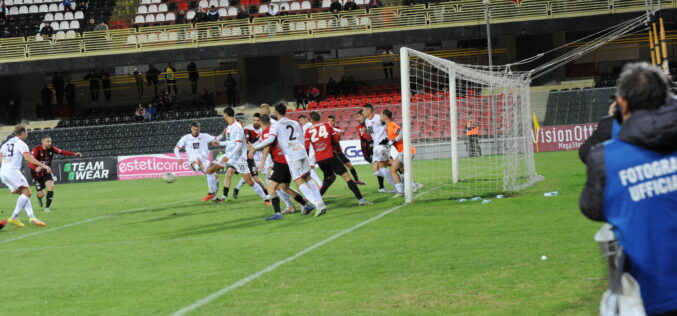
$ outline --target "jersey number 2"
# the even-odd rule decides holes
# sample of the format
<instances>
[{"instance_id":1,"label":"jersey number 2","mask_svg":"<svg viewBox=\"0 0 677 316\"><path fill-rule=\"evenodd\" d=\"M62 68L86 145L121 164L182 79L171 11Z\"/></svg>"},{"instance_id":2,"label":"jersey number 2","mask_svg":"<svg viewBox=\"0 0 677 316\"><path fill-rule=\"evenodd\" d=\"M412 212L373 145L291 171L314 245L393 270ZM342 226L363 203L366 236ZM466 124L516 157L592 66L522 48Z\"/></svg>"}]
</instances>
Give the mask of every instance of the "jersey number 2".
<instances>
[{"instance_id":1,"label":"jersey number 2","mask_svg":"<svg viewBox=\"0 0 677 316\"><path fill-rule=\"evenodd\" d=\"M288 126L285 127L288 129L290 129L290 133L289 138L290 142L291 140L295 140L298 138L294 137L294 130L293 126L288 125Z\"/></svg>"}]
</instances>

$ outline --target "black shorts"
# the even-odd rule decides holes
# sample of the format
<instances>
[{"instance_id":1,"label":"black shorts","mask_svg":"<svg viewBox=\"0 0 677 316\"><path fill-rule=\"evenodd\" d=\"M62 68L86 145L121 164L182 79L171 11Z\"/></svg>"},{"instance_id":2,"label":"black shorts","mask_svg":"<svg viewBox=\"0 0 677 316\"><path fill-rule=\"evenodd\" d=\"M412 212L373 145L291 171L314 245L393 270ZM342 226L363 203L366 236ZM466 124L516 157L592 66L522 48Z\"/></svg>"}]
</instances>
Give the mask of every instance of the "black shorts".
<instances>
[{"instance_id":1,"label":"black shorts","mask_svg":"<svg viewBox=\"0 0 677 316\"><path fill-rule=\"evenodd\" d=\"M287 184L291 183L292 178L289 169L288 165L276 162L275 161L272 170L272 174L271 174L269 179L279 184L283 183Z\"/></svg>"},{"instance_id":2,"label":"black shorts","mask_svg":"<svg viewBox=\"0 0 677 316\"><path fill-rule=\"evenodd\" d=\"M51 173L47 173L47 174L41 177L33 177L33 181L35 185L37 191L42 191L44 188L45 190L45 183L48 181L53 181L53 178Z\"/></svg>"},{"instance_id":3,"label":"black shorts","mask_svg":"<svg viewBox=\"0 0 677 316\"><path fill-rule=\"evenodd\" d=\"M317 163L324 174L326 178L327 177L333 174L340 176L347 172L347 170L344 165L344 164L339 161L335 156L331 158L322 160Z\"/></svg>"},{"instance_id":4,"label":"black shorts","mask_svg":"<svg viewBox=\"0 0 677 316\"><path fill-rule=\"evenodd\" d=\"M334 151L334 154L337 159L343 164L346 164L350 162L350 161L345 155L342 151Z\"/></svg>"},{"instance_id":5,"label":"black shorts","mask_svg":"<svg viewBox=\"0 0 677 316\"><path fill-rule=\"evenodd\" d=\"M255 177L258 176L258 170L255 162L254 159L247 159L247 163L250 171L251 176Z\"/></svg>"}]
</instances>

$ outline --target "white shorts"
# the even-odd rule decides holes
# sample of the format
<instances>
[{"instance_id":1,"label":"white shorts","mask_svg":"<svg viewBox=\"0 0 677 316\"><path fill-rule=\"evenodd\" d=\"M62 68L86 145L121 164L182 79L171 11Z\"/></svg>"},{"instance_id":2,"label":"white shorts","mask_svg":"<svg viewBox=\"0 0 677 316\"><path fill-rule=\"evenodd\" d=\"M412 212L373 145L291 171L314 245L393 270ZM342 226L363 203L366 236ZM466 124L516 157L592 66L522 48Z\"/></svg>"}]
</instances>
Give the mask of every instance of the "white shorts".
<instances>
[{"instance_id":1,"label":"white shorts","mask_svg":"<svg viewBox=\"0 0 677 316\"><path fill-rule=\"evenodd\" d=\"M390 160L390 152L389 148L384 145L375 145L373 149L373 160L371 161L378 162L384 162Z\"/></svg>"},{"instance_id":2,"label":"white shorts","mask_svg":"<svg viewBox=\"0 0 677 316\"><path fill-rule=\"evenodd\" d=\"M208 165L209 159L206 157L192 157L189 161L189 167L194 171L200 171L205 172ZM203 168L201 169L198 163L199 160L202 164Z\"/></svg>"},{"instance_id":3,"label":"white shorts","mask_svg":"<svg viewBox=\"0 0 677 316\"><path fill-rule=\"evenodd\" d=\"M303 159L291 161L287 161L292 178L292 180L296 180L309 173L311 169L310 163L308 158L303 158Z\"/></svg>"},{"instance_id":4,"label":"white shorts","mask_svg":"<svg viewBox=\"0 0 677 316\"><path fill-rule=\"evenodd\" d=\"M20 170L8 170L0 172L0 179L9 189L13 193L17 193L20 188L28 188L30 187L26 179Z\"/></svg>"},{"instance_id":5,"label":"white shorts","mask_svg":"<svg viewBox=\"0 0 677 316\"><path fill-rule=\"evenodd\" d=\"M315 154L314 150L315 149L311 148L308 154L309 158L309 162L311 166L315 166L316 165Z\"/></svg>"},{"instance_id":6,"label":"white shorts","mask_svg":"<svg viewBox=\"0 0 677 316\"><path fill-rule=\"evenodd\" d=\"M231 167L235 169L238 173L243 174L250 174L249 166L248 165L245 159L237 159L239 160L230 161L227 163L228 167Z\"/></svg>"}]
</instances>

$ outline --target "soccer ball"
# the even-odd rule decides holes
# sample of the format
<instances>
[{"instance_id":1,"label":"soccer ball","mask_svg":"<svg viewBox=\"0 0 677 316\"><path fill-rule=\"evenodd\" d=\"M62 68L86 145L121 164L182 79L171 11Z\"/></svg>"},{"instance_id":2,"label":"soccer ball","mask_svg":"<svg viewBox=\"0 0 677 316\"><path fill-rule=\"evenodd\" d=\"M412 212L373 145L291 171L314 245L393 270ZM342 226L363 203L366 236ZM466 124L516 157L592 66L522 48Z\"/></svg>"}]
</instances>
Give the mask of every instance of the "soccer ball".
<instances>
[{"instance_id":1,"label":"soccer ball","mask_svg":"<svg viewBox=\"0 0 677 316\"><path fill-rule=\"evenodd\" d=\"M176 180L177 176L175 173L171 172L168 172L163 175L163 180L167 183L172 183Z\"/></svg>"}]
</instances>

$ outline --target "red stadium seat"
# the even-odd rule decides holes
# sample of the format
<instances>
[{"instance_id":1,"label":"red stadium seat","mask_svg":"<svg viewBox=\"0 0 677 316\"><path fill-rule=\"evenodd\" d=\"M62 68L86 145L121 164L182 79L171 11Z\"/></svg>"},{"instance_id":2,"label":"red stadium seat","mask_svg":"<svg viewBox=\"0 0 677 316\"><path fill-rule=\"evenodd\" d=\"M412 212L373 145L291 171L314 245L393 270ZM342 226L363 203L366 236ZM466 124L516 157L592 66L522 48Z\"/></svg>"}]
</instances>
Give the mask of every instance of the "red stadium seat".
<instances>
[{"instance_id":1,"label":"red stadium seat","mask_svg":"<svg viewBox=\"0 0 677 316\"><path fill-rule=\"evenodd\" d=\"M327 104L328 105L326 101L321 101L319 104L319 108L327 108Z\"/></svg>"}]
</instances>

